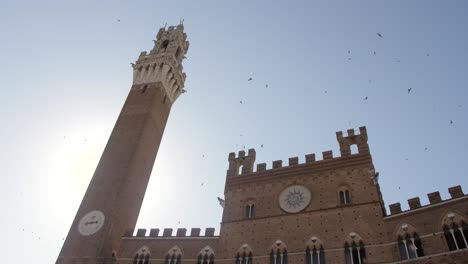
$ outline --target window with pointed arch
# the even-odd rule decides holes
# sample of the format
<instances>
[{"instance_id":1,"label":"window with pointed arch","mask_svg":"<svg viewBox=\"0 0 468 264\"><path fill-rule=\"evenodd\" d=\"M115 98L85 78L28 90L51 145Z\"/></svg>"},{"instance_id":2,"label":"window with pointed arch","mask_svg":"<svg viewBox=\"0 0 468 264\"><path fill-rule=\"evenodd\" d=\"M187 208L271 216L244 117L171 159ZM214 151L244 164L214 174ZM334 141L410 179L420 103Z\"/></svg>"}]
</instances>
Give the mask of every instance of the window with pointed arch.
<instances>
[{"instance_id":1,"label":"window with pointed arch","mask_svg":"<svg viewBox=\"0 0 468 264\"><path fill-rule=\"evenodd\" d=\"M287 250L285 244L281 240L277 240L273 246L270 254L270 264L288 264L288 259Z\"/></svg>"},{"instance_id":2,"label":"window with pointed arch","mask_svg":"<svg viewBox=\"0 0 468 264\"><path fill-rule=\"evenodd\" d=\"M147 246L144 246L138 250L135 255L133 260L133 264L150 264L150 254L149 250Z\"/></svg>"},{"instance_id":3,"label":"window with pointed arch","mask_svg":"<svg viewBox=\"0 0 468 264\"><path fill-rule=\"evenodd\" d=\"M179 264L181 263L182 253L179 247L177 246L175 246L171 248L166 255L164 264Z\"/></svg>"},{"instance_id":4,"label":"window with pointed arch","mask_svg":"<svg viewBox=\"0 0 468 264\"><path fill-rule=\"evenodd\" d=\"M309 240L306 245L306 254L305 263L308 264L325 264L325 254L324 250L323 245L320 239L315 236L312 236Z\"/></svg>"},{"instance_id":5,"label":"window with pointed arch","mask_svg":"<svg viewBox=\"0 0 468 264\"><path fill-rule=\"evenodd\" d=\"M197 260L197 264L213 264L215 263L215 259L214 252L212 248L208 246L207 246L201 250L198 256Z\"/></svg>"},{"instance_id":6,"label":"window with pointed arch","mask_svg":"<svg viewBox=\"0 0 468 264\"><path fill-rule=\"evenodd\" d=\"M452 251L462 249L464 249L468 247L467 239L468 237L468 225L463 221L459 222L461 223L457 223L453 222L452 224L448 225L444 225L444 234L449 250Z\"/></svg>"},{"instance_id":7,"label":"window with pointed arch","mask_svg":"<svg viewBox=\"0 0 468 264\"><path fill-rule=\"evenodd\" d=\"M150 262L149 263L150 255L148 254L136 254L134 258L133 264L149 264Z\"/></svg>"},{"instance_id":8,"label":"window with pointed arch","mask_svg":"<svg viewBox=\"0 0 468 264\"><path fill-rule=\"evenodd\" d=\"M250 253L246 254L245 252L241 254L239 253L237 253L236 258L236 264L252 264L253 262L252 257L252 253Z\"/></svg>"},{"instance_id":9,"label":"window with pointed arch","mask_svg":"<svg viewBox=\"0 0 468 264\"><path fill-rule=\"evenodd\" d=\"M249 219L254 218L255 214L255 204L253 202L249 202L249 204L248 202L245 208L246 208L246 217Z\"/></svg>"},{"instance_id":10,"label":"window with pointed arch","mask_svg":"<svg viewBox=\"0 0 468 264\"><path fill-rule=\"evenodd\" d=\"M340 202L341 206L342 205L350 204L351 202L350 194L349 190L343 190L339 192Z\"/></svg>"},{"instance_id":11,"label":"window with pointed arch","mask_svg":"<svg viewBox=\"0 0 468 264\"><path fill-rule=\"evenodd\" d=\"M409 232L402 236L400 234L398 237L398 243L400 255L402 260L412 259L424 256L424 251L422 245L422 243L417 233L415 232L411 234Z\"/></svg>"},{"instance_id":12,"label":"window with pointed arch","mask_svg":"<svg viewBox=\"0 0 468 264\"><path fill-rule=\"evenodd\" d=\"M366 253L364 244L361 237L357 234L355 232L351 232L346 240L344 247L346 264L363 264L367 263Z\"/></svg>"},{"instance_id":13,"label":"window with pointed arch","mask_svg":"<svg viewBox=\"0 0 468 264\"><path fill-rule=\"evenodd\" d=\"M247 244L243 244L238 250L237 254L236 255L236 259L235 263L238 264L253 264L253 256L252 251L249 245Z\"/></svg>"}]
</instances>

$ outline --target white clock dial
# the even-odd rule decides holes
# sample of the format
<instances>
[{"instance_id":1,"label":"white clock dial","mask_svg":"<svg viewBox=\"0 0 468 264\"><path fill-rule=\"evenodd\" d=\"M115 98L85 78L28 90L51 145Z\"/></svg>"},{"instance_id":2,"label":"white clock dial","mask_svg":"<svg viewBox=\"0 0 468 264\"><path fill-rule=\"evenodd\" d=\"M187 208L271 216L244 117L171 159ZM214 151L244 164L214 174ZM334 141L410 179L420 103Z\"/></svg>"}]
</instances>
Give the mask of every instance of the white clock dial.
<instances>
[{"instance_id":1,"label":"white clock dial","mask_svg":"<svg viewBox=\"0 0 468 264\"><path fill-rule=\"evenodd\" d=\"M92 235L100 230L104 224L105 218L104 213L98 210L94 210L89 212L80 219L78 226L78 230L81 235L86 236Z\"/></svg>"},{"instance_id":2,"label":"white clock dial","mask_svg":"<svg viewBox=\"0 0 468 264\"><path fill-rule=\"evenodd\" d=\"M311 200L311 193L306 187L299 185L290 186L281 192L279 196L279 204L282 209L287 212L292 213L296 213L301 211L307 207Z\"/></svg>"}]
</instances>

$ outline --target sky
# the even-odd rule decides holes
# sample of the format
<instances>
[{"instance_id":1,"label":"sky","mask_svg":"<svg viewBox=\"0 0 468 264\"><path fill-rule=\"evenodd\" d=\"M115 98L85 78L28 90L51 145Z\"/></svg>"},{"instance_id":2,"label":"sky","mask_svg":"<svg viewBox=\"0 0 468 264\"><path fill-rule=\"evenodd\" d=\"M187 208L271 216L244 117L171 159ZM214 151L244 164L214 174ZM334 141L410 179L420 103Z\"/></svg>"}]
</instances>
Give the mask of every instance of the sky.
<instances>
[{"instance_id":1,"label":"sky","mask_svg":"<svg viewBox=\"0 0 468 264\"><path fill-rule=\"evenodd\" d=\"M222 210L216 198L223 196L228 153L255 147L258 163L266 162L271 169L271 161L298 156L301 164L306 154L332 150L340 156L334 132L367 126L370 148L376 170L380 173L380 184L386 206L399 201L408 210L407 199L419 196L423 204L428 204L427 193L440 191L443 199L449 198L447 188L458 185L468 191L468 165L465 154L468 144L468 86L468 29L468 1L265 1L260 0L244 1L17 1L5 0L0 2L0 58L1 98L0 111L2 122L0 133L2 139L0 200L2 233L1 246L5 263L34 258L36 263L54 263L131 86L132 70L130 63L136 60L141 51L150 51L159 27L178 24L182 18L190 45L184 65L187 92L178 98L172 109L137 224L137 228L215 227L219 233Z\"/></svg>"}]
</instances>

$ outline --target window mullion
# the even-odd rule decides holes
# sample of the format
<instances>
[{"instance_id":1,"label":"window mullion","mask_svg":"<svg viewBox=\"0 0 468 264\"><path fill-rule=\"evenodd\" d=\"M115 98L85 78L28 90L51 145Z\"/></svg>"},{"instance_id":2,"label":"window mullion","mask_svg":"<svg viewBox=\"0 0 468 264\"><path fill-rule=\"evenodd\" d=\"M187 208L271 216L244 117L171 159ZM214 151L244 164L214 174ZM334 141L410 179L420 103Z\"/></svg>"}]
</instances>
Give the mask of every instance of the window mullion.
<instances>
[{"instance_id":1,"label":"window mullion","mask_svg":"<svg viewBox=\"0 0 468 264\"><path fill-rule=\"evenodd\" d=\"M451 234L453 239L456 246L456 250L459 250L459 248L456 238L454 234L454 231L451 227L450 232Z\"/></svg>"},{"instance_id":2,"label":"window mullion","mask_svg":"<svg viewBox=\"0 0 468 264\"><path fill-rule=\"evenodd\" d=\"M414 250L416 258L419 257L418 254L417 250L418 250L417 246L416 246L414 238L413 237L411 238L410 239L412 243L413 248L414 246Z\"/></svg>"},{"instance_id":3,"label":"window mullion","mask_svg":"<svg viewBox=\"0 0 468 264\"><path fill-rule=\"evenodd\" d=\"M463 240L465 244L466 248L468 248L468 244L463 231L464 231L462 227L459 227L459 230L463 238Z\"/></svg>"}]
</instances>

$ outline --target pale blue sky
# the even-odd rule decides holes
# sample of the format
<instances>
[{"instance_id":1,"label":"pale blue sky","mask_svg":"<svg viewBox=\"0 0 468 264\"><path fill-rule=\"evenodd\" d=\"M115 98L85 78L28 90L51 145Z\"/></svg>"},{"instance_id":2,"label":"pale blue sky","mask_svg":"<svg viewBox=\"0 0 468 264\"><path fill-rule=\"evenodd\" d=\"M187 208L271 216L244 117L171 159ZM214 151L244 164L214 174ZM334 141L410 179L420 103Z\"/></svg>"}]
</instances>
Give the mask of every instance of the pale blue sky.
<instances>
[{"instance_id":1,"label":"pale blue sky","mask_svg":"<svg viewBox=\"0 0 468 264\"><path fill-rule=\"evenodd\" d=\"M386 205L399 201L406 210L406 199L420 195L423 204L427 203L426 193L440 190L443 198L449 198L447 188L459 184L468 192L468 165L465 154L467 147L468 69L468 3L463 1L292 1L6 1L0 3L0 45L2 93L0 136L3 140L0 155L3 173L0 187L3 231L0 248L6 249L3 263L35 258L37 263L53 263L56 258L131 85L132 71L130 63L135 61L141 51L151 49L157 30L165 24L176 25L182 17L191 45L183 68L187 74L186 93L178 99L172 110L137 226L142 228L163 227L219 227L222 211L215 198L223 194L228 153L240 150L243 146L257 148L257 163L272 161L297 156L304 163L304 155L332 149L338 155L335 131L367 125L370 146Z\"/></svg>"}]
</instances>

